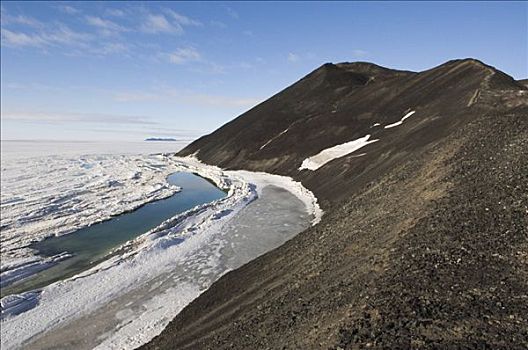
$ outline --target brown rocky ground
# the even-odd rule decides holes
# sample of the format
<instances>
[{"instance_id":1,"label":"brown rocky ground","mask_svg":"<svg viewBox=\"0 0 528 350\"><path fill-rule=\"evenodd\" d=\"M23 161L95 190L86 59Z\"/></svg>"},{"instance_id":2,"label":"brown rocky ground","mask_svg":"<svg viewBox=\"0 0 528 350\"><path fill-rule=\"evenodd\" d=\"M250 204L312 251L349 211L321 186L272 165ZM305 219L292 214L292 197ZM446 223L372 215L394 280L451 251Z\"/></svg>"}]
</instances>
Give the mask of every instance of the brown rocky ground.
<instances>
[{"instance_id":1,"label":"brown rocky ground","mask_svg":"<svg viewBox=\"0 0 528 350\"><path fill-rule=\"evenodd\" d=\"M145 349L394 349L418 348L489 349L528 349L528 99L524 87L502 73L475 60L453 61L423 73L391 71L365 64L347 64L343 74L324 66L285 91L262 105L188 148L182 154L198 152L198 156L205 161L233 168L242 167L244 157L248 158L247 168L285 173L301 180L321 198L326 213L321 223L303 232L282 246L226 275L187 307ZM289 136L264 152L256 147L282 130L282 125L256 140L240 136L238 146L222 147L228 138L255 131L244 123L266 116L277 108L290 108L299 101L297 117L317 120L300 119ZM360 158L346 156L331 162L314 172L297 171L302 159L339 142L348 134L348 141L369 131L381 139L365 148L367 155ZM373 122L389 123L399 119L407 108L417 109L416 114L391 134L386 130L370 131ZM325 101L335 98L350 116L335 117ZM340 90L342 83L349 92L316 97L317 91ZM311 123L320 123L319 128L304 137L312 142L299 143ZM375 112L365 115L368 105Z\"/></svg>"}]
</instances>

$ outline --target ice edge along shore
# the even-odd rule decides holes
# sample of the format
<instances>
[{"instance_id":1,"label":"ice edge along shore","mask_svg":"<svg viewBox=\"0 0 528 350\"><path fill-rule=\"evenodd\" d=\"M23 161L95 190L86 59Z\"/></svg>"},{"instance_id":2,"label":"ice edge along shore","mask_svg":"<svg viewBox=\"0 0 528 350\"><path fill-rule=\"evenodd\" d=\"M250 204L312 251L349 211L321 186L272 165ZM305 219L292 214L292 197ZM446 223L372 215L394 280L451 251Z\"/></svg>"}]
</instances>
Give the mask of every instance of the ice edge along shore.
<instances>
[{"instance_id":1,"label":"ice edge along shore","mask_svg":"<svg viewBox=\"0 0 528 350\"><path fill-rule=\"evenodd\" d=\"M243 208L258 197L264 187L272 185L286 189L302 201L313 218L312 224L319 222L323 213L314 195L299 183L288 177L263 173L244 171L225 171L217 167L204 164L194 157L179 158L167 155L158 155L176 171L188 171L211 180L220 188L229 192L226 197L191 209L164 222L154 229L126 243L118 249L120 253L95 267L66 280L54 283L40 290L2 298L2 349L15 348L34 336L51 330L75 319L84 313L95 310L110 301L132 290L171 269L172 263L176 260L183 260L192 254ZM113 339L112 344L130 347L142 344L161 332L165 325L154 319L147 321L149 327L143 329L140 337L129 334L117 334L118 339ZM173 317L186 305L205 290L189 285L185 293L181 293L179 300L170 304L168 308Z\"/></svg>"}]
</instances>

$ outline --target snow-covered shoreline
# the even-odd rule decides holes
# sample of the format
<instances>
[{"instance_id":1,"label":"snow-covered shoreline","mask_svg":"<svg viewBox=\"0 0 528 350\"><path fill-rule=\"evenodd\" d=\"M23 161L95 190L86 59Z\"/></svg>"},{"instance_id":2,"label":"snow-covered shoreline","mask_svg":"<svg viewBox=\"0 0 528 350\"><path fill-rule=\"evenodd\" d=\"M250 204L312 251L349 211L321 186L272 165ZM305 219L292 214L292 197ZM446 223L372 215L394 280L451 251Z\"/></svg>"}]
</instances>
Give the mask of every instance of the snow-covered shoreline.
<instances>
[{"instance_id":1,"label":"snow-covered shoreline","mask_svg":"<svg viewBox=\"0 0 528 350\"><path fill-rule=\"evenodd\" d=\"M218 167L206 165L191 157L179 158L167 155L159 155L159 160L167 165L171 171L186 171L195 173L211 180L219 187L229 192L226 197L194 208L168 220L152 230L127 243L121 248L120 253L97 266L67 280L54 283L42 289L41 293L10 296L2 299L2 348L14 348L41 332L48 332L77 318L89 311L95 310L142 285L146 285L158 276L171 271L175 262L196 257L209 240L221 234L221 228L257 197L266 186L271 185L286 189L303 202L315 223L320 220L322 213L313 194L300 184L287 177L262 173L256 173L245 171L224 171ZM145 320L148 327L141 332L141 337L130 343L127 339L133 332L120 335L121 346L135 346L147 341L164 329L157 320ZM179 299L167 312L173 317L189 302L203 292L204 285L189 285L186 293L179 291ZM201 265L214 267L217 257L209 256ZM20 310L25 311L17 315Z\"/></svg>"}]
</instances>

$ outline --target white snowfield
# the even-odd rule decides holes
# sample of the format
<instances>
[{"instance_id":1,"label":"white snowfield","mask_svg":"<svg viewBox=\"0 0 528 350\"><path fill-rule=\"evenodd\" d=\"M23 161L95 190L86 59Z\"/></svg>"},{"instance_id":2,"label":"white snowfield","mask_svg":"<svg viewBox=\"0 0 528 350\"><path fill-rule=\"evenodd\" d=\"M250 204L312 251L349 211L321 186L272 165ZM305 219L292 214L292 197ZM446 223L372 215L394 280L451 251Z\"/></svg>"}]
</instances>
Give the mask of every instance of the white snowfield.
<instances>
[{"instance_id":1,"label":"white snowfield","mask_svg":"<svg viewBox=\"0 0 528 350\"><path fill-rule=\"evenodd\" d=\"M373 140L369 140L371 135L368 134L358 139L328 148L323 150L317 154L304 160L298 170L316 170L325 164L333 160L344 156L362 148L363 147L371 143L378 141L377 139Z\"/></svg>"},{"instance_id":2,"label":"white snowfield","mask_svg":"<svg viewBox=\"0 0 528 350\"><path fill-rule=\"evenodd\" d=\"M394 127L401 125L404 121L415 113L415 111L410 111L402 117L402 119L397 122L384 126L385 130L386 129Z\"/></svg>"},{"instance_id":3,"label":"white snowfield","mask_svg":"<svg viewBox=\"0 0 528 350\"><path fill-rule=\"evenodd\" d=\"M165 198L172 195L180 189L167 183L166 177L177 169L173 165L166 165L163 156L134 155L87 155L82 157L62 156L53 156L29 158L14 158L2 162L2 187L0 203L2 212L0 285L4 286L49 267L66 257L63 253L50 258L35 256L33 251L26 247L32 242L41 240L47 237L63 235L134 209L148 202Z\"/></svg>"},{"instance_id":4,"label":"white snowfield","mask_svg":"<svg viewBox=\"0 0 528 350\"><path fill-rule=\"evenodd\" d=\"M169 276L177 286L165 289L141 305L147 310L139 316L127 319L126 312L122 313L124 323L100 340L99 349L131 349L147 342L162 331L168 322L212 283L207 277L208 273L224 274L227 270L221 268L222 227L228 223L246 206L260 195L263 188L272 185L288 190L303 202L313 219L312 224L317 223L323 214L314 195L300 184L287 177L262 173L242 171L224 171L220 168L203 164L193 157L179 158L168 156L159 156L152 160L144 160L134 165L142 169L155 167L156 161L166 165L167 171L190 171L210 179L229 193L226 197L191 209L166 221L157 227L120 247L119 254L93 268L67 280L54 283L38 291L2 298L1 349L18 348L36 335L52 333L57 329L76 321L84 315L108 306L111 301L130 296L138 289L154 290L164 283L160 276ZM199 273L198 284L181 277L171 277L175 266L183 267L183 277L186 273ZM159 176L166 176L153 171L149 176L155 184ZM161 186L165 194L176 190ZM134 183L131 176L120 181ZM106 200L112 200L113 194L105 194ZM151 192L140 192L144 199ZM138 197L126 192L132 198Z\"/></svg>"}]
</instances>

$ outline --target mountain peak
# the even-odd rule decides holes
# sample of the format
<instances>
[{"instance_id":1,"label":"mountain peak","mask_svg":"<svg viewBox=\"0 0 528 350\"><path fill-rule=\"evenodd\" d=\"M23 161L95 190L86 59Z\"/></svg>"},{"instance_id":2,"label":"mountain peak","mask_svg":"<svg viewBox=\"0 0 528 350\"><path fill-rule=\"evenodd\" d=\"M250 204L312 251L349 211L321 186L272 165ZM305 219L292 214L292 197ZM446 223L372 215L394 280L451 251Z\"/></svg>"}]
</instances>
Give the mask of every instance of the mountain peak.
<instances>
[{"instance_id":1,"label":"mountain peak","mask_svg":"<svg viewBox=\"0 0 528 350\"><path fill-rule=\"evenodd\" d=\"M398 76L416 74L416 73L408 71L390 69L370 62L356 61L358 62L345 62L333 63L329 62L325 63L308 75L307 77L314 76L322 76L326 81L344 83L355 86L360 85L365 85L371 81Z\"/></svg>"},{"instance_id":2,"label":"mountain peak","mask_svg":"<svg viewBox=\"0 0 528 350\"><path fill-rule=\"evenodd\" d=\"M367 75L372 78L373 77L380 77L408 75L417 73L409 71L402 70L390 69L374 63L362 61L357 61L355 62L341 62L334 65L344 71L353 72L362 74Z\"/></svg>"},{"instance_id":3,"label":"mountain peak","mask_svg":"<svg viewBox=\"0 0 528 350\"><path fill-rule=\"evenodd\" d=\"M393 141L393 147L407 147L407 137L393 138L392 134L378 125L392 125L412 111L417 111L412 119L418 122L421 129L435 130L423 137L425 142L434 142L433 133L439 137L452 131L452 126L473 116L474 106L491 110L507 97L511 105L521 105L523 96L518 91L527 89L503 73L475 59L451 60L427 71L415 72L389 69L372 63L360 62L325 63L291 86L255 107L213 133L193 143L181 151L180 155L198 154L201 160L215 163L227 168L248 167L253 170L274 172L289 175L296 175L298 167L304 159L330 147L372 134L373 139L382 138ZM400 136L413 130L408 123L397 129ZM336 165L337 172L343 170ZM380 141L376 146L385 144Z\"/></svg>"}]
</instances>

